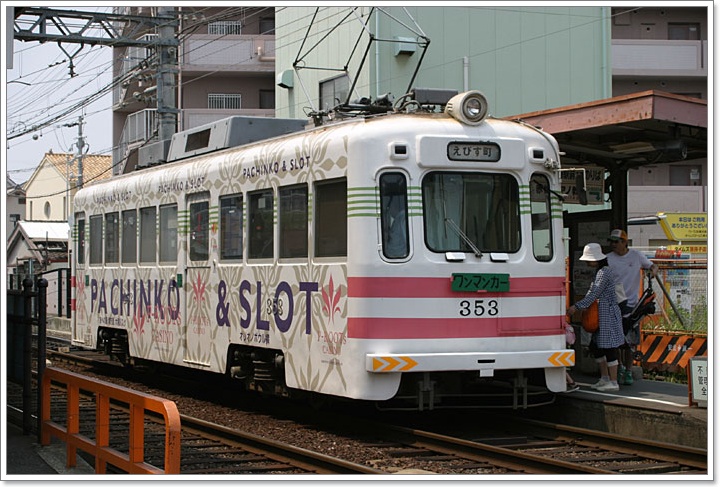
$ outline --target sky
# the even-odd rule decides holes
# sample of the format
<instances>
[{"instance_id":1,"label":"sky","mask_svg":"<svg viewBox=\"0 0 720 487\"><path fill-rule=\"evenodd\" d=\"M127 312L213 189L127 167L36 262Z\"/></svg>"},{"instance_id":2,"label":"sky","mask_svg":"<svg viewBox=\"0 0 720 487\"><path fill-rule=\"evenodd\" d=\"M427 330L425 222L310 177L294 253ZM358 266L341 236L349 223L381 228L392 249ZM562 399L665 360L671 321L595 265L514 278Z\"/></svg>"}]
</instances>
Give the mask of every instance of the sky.
<instances>
[{"instance_id":1,"label":"sky","mask_svg":"<svg viewBox=\"0 0 720 487\"><path fill-rule=\"evenodd\" d=\"M46 152L77 152L78 126L65 126L78 123L80 115L84 117L83 134L87 153L112 155L112 91L106 89L112 83L112 48L108 47L50 42L42 44L36 41L25 42L14 40L12 53L13 69L7 69L9 53L2 49L3 73L3 94L2 119L6 150L3 159L3 167L16 183L23 183L30 177ZM50 8L55 9L111 11L111 7L66 7L53 3ZM3 41L12 24L7 22L7 10L2 7L3 23ZM16 5L31 6L25 2L3 2L3 7ZM70 58L72 58L74 77L70 76ZM90 99L92 103L85 105L85 101Z\"/></svg>"}]
</instances>

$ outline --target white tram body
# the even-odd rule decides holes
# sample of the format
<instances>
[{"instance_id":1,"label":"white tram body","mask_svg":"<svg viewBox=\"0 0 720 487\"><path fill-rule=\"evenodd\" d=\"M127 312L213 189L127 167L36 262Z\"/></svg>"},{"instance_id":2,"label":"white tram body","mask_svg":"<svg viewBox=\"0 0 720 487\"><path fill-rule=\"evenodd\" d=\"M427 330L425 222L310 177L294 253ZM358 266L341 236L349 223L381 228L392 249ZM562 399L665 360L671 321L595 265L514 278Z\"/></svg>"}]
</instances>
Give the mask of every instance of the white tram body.
<instances>
[{"instance_id":1,"label":"white tram body","mask_svg":"<svg viewBox=\"0 0 720 487\"><path fill-rule=\"evenodd\" d=\"M574 365L574 354L565 344L565 271L561 202L551 193L559 191L559 158L556 140L539 130L517 122L487 118L470 122L444 113L392 113L387 115L355 118L145 169L86 186L75 195L73 345L102 350L126 360L148 360L224 374L240 379L247 388L276 393L305 391L347 398L378 401L408 397L418 409L440 407L453 396L474 395L476 384L505 380L517 398L528 391L528 373L537 372L544 393L565 391L565 367Z\"/></svg>"}]
</instances>

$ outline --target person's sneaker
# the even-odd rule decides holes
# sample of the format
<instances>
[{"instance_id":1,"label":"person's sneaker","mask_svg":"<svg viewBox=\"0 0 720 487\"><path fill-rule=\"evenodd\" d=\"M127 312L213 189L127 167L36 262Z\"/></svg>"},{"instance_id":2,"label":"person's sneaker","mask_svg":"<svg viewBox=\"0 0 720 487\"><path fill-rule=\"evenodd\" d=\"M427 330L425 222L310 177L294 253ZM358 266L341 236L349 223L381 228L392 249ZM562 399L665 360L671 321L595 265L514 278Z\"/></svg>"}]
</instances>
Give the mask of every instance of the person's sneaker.
<instances>
[{"instance_id":1,"label":"person's sneaker","mask_svg":"<svg viewBox=\"0 0 720 487\"><path fill-rule=\"evenodd\" d=\"M610 381L605 379L600 379L599 381L592 385L591 384L591 388L597 390L601 387L610 383Z\"/></svg>"},{"instance_id":2,"label":"person's sneaker","mask_svg":"<svg viewBox=\"0 0 720 487\"><path fill-rule=\"evenodd\" d=\"M596 390L602 392L608 392L619 391L619 385L616 383L611 382L613 381L609 381L604 384L597 387Z\"/></svg>"},{"instance_id":3,"label":"person's sneaker","mask_svg":"<svg viewBox=\"0 0 720 487\"><path fill-rule=\"evenodd\" d=\"M626 385L632 385L634 381L631 370L625 370L625 372L623 375L623 384Z\"/></svg>"},{"instance_id":4,"label":"person's sneaker","mask_svg":"<svg viewBox=\"0 0 720 487\"><path fill-rule=\"evenodd\" d=\"M567 384L566 387L566 393L573 392L579 389L580 386L576 383L572 383L574 384Z\"/></svg>"},{"instance_id":5,"label":"person's sneaker","mask_svg":"<svg viewBox=\"0 0 720 487\"><path fill-rule=\"evenodd\" d=\"M621 385L625 385L626 384L625 379L625 370L619 370L617 374L617 383Z\"/></svg>"}]
</instances>

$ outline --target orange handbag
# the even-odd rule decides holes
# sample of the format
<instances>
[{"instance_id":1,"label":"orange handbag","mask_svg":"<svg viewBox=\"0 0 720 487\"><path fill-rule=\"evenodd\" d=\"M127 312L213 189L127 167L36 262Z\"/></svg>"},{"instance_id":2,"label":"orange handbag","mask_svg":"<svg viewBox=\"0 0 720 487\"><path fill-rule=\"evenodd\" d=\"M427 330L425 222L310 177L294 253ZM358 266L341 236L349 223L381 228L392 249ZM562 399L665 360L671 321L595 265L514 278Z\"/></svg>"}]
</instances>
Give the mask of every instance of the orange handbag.
<instances>
[{"instance_id":1,"label":"orange handbag","mask_svg":"<svg viewBox=\"0 0 720 487\"><path fill-rule=\"evenodd\" d=\"M596 299L587 309L583 310L582 317L582 325L584 330L590 333L593 333L597 331L599 326L599 318L598 303Z\"/></svg>"}]
</instances>

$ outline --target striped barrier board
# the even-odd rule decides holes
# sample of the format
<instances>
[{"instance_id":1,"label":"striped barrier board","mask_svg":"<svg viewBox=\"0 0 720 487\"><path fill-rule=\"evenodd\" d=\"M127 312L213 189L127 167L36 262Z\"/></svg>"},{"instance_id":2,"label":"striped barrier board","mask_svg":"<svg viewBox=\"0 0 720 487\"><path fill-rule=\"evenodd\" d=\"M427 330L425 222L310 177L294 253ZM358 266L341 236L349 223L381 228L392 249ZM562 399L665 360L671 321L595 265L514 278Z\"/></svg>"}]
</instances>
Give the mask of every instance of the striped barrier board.
<instances>
[{"instance_id":1,"label":"striped barrier board","mask_svg":"<svg viewBox=\"0 0 720 487\"><path fill-rule=\"evenodd\" d=\"M685 369L692 357L707 356L707 335L683 334L676 332L654 332L644 333L638 348L641 358L643 369L648 370L668 370Z\"/></svg>"}]
</instances>

